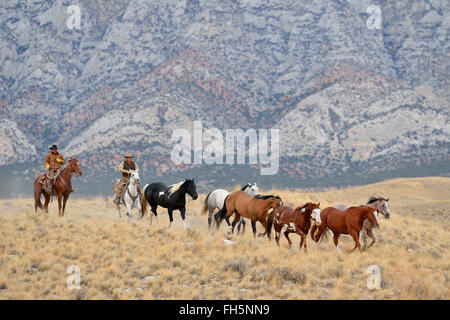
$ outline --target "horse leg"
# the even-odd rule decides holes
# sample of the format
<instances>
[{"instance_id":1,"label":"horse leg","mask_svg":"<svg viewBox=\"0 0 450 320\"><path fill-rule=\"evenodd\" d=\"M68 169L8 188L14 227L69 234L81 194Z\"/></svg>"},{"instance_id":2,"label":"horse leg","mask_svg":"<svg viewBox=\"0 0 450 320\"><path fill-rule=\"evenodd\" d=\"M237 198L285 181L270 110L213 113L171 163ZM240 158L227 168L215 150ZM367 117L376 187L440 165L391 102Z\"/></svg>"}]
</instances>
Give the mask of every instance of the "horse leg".
<instances>
[{"instance_id":1,"label":"horse leg","mask_svg":"<svg viewBox=\"0 0 450 320\"><path fill-rule=\"evenodd\" d=\"M234 214L234 218L232 223L231 225L231 229L232 227L231 233L234 233L234 229L236 225L240 219L240 215L236 212Z\"/></svg>"},{"instance_id":2,"label":"horse leg","mask_svg":"<svg viewBox=\"0 0 450 320\"><path fill-rule=\"evenodd\" d=\"M68 192L64 195L63 202L62 214L64 217L64 215L66 204L70 195L70 192Z\"/></svg>"},{"instance_id":3,"label":"horse leg","mask_svg":"<svg viewBox=\"0 0 450 320\"><path fill-rule=\"evenodd\" d=\"M287 229L284 233L285 236L288 242L289 246L290 249L292 245L292 242L289 237L289 233L290 233Z\"/></svg>"},{"instance_id":4,"label":"horse leg","mask_svg":"<svg viewBox=\"0 0 450 320\"><path fill-rule=\"evenodd\" d=\"M367 247L367 232L364 227L360 232L360 236L363 242L363 249L366 249Z\"/></svg>"},{"instance_id":5,"label":"horse leg","mask_svg":"<svg viewBox=\"0 0 450 320\"><path fill-rule=\"evenodd\" d=\"M186 208L184 207L179 210L180 211L183 223L183 228L186 229L185 216Z\"/></svg>"},{"instance_id":6,"label":"horse leg","mask_svg":"<svg viewBox=\"0 0 450 320\"><path fill-rule=\"evenodd\" d=\"M281 227L278 226L274 224L275 238L276 242L279 248L280 245L279 243L280 235Z\"/></svg>"},{"instance_id":7,"label":"horse leg","mask_svg":"<svg viewBox=\"0 0 450 320\"><path fill-rule=\"evenodd\" d=\"M239 226L243 225L242 226L242 233L240 234L245 234L245 229L246 223L244 218L242 216L240 220L240 224Z\"/></svg>"},{"instance_id":8,"label":"horse leg","mask_svg":"<svg viewBox=\"0 0 450 320\"><path fill-rule=\"evenodd\" d=\"M315 240L314 236L317 229L318 228L317 225L314 224L312 227L310 232L312 233L310 235L312 240L315 241Z\"/></svg>"},{"instance_id":9,"label":"horse leg","mask_svg":"<svg viewBox=\"0 0 450 320\"><path fill-rule=\"evenodd\" d=\"M256 223L255 221L251 221L251 224L254 237L256 237Z\"/></svg>"},{"instance_id":10,"label":"horse leg","mask_svg":"<svg viewBox=\"0 0 450 320\"><path fill-rule=\"evenodd\" d=\"M167 227L167 228L171 228L170 227L173 221L173 210L170 208L168 208L169 219L170 221L168 226Z\"/></svg>"},{"instance_id":11,"label":"horse leg","mask_svg":"<svg viewBox=\"0 0 450 320\"><path fill-rule=\"evenodd\" d=\"M353 252L356 248L357 246L360 251L360 252L364 252L363 251L360 244L359 239L359 233L356 231L352 231L351 235L355 243L355 247L349 252Z\"/></svg>"},{"instance_id":12,"label":"horse leg","mask_svg":"<svg viewBox=\"0 0 450 320\"><path fill-rule=\"evenodd\" d=\"M121 207L120 203L115 203L116 207L118 209L118 213L120 219L121 217Z\"/></svg>"},{"instance_id":13,"label":"horse leg","mask_svg":"<svg viewBox=\"0 0 450 320\"><path fill-rule=\"evenodd\" d=\"M51 197L51 195L49 195L44 192L44 199L45 197L44 208L45 211L48 215L48 207Z\"/></svg>"},{"instance_id":14,"label":"horse leg","mask_svg":"<svg viewBox=\"0 0 450 320\"><path fill-rule=\"evenodd\" d=\"M129 218L130 223L132 220L132 209L131 205L127 202L125 200L125 204L127 209L127 215Z\"/></svg>"},{"instance_id":15,"label":"horse leg","mask_svg":"<svg viewBox=\"0 0 450 320\"><path fill-rule=\"evenodd\" d=\"M262 219L258 221L262 224L262 225L264 229L264 232L263 233L259 233L258 236L258 237L262 237L266 235L266 230L265 225L266 227L266 223L265 219Z\"/></svg>"},{"instance_id":16,"label":"horse leg","mask_svg":"<svg viewBox=\"0 0 450 320\"><path fill-rule=\"evenodd\" d=\"M327 225L326 224L322 222L322 223L318 229L317 233L316 233L314 238L313 239L317 244L322 235L325 231L327 227Z\"/></svg>"},{"instance_id":17,"label":"horse leg","mask_svg":"<svg viewBox=\"0 0 450 320\"><path fill-rule=\"evenodd\" d=\"M307 235L301 230L300 230L296 233L299 234L301 238L300 237L300 241L299 250L301 251L303 245L305 252L307 249L307 244L306 246L307 239Z\"/></svg>"},{"instance_id":18,"label":"horse leg","mask_svg":"<svg viewBox=\"0 0 450 320\"><path fill-rule=\"evenodd\" d=\"M369 229L367 232L368 236L372 239L372 241L367 248L368 249L376 242L376 238L373 233L372 230L373 229Z\"/></svg>"},{"instance_id":19,"label":"horse leg","mask_svg":"<svg viewBox=\"0 0 450 320\"><path fill-rule=\"evenodd\" d=\"M333 235L333 240L336 248L339 253L342 253L342 251L338 244L338 240L340 236L340 234L338 233L334 233L333 231L334 237Z\"/></svg>"},{"instance_id":20,"label":"horse leg","mask_svg":"<svg viewBox=\"0 0 450 320\"><path fill-rule=\"evenodd\" d=\"M58 215L61 216L62 216L62 210L61 205L62 197L62 193L60 192L59 191L57 195L58 201Z\"/></svg>"}]
</instances>

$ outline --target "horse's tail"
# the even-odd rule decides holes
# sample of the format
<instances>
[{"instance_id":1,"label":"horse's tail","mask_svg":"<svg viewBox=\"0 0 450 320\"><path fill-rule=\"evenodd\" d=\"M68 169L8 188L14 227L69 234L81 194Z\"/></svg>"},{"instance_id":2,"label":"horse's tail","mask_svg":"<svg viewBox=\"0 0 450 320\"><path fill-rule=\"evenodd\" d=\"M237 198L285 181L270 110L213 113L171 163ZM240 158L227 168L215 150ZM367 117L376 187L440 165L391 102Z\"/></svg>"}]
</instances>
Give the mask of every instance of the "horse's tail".
<instances>
[{"instance_id":1,"label":"horse's tail","mask_svg":"<svg viewBox=\"0 0 450 320\"><path fill-rule=\"evenodd\" d=\"M37 208L43 209L43 206L41 202L41 192L35 189L34 191L35 205L35 211L37 211Z\"/></svg>"},{"instance_id":2,"label":"horse's tail","mask_svg":"<svg viewBox=\"0 0 450 320\"><path fill-rule=\"evenodd\" d=\"M269 239L271 239L271 233L273 222L274 215L274 211L273 211L268 215L266 223L266 233Z\"/></svg>"},{"instance_id":3,"label":"horse's tail","mask_svg":"<svg viewBox=\"0 0 450 320\"><path fill-rule=\"evenodd\" d=\"M218 229L219 228L221 223L226 217L227 214L226 201L229 195L226 196L222 209L217 212L214 216L214 217L216 221Z\"/></svg>"},{"instance_id":4,"label":"horse's tail","mask_svg":"<svg viewBox=\"0 0 450 320\"><path fill-rule=\"evenodd\" d=\"M209 192L204 202L204 204L201 214L204 215L205 215L208 209L208 199L210 195L212 192L211 190L210 194Z\"/></svg>"},{"instance_id":5,"label":"horse's tail","mask_svg":"<svg viewBox=\"0 0 450 320\"><path fill-rule=\"evenodd\" d=\"M141 199L141 217L142 219L147 210L148 206L148 202L145 195L146 188L148 187L148 183L143 189Z\"/></svg>"}]
</instances>

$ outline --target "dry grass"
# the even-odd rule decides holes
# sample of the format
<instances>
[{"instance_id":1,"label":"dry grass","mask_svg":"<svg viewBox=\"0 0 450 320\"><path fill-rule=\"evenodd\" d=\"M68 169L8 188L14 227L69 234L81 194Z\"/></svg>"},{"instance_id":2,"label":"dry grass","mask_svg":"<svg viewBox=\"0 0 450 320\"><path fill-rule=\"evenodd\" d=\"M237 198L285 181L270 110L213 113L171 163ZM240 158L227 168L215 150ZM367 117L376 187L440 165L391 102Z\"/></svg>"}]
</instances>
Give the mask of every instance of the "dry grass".
<instances>
[{"instance_id":1,"label":"dry grass","mask_svg":"<svg viewBox=\"0 0 450 320\"><path fill-rule=\"evenodd\" d=\"M294 206L309 200L320 201L322 208L335 203L363 204L372 193L390 197L391 220L381 219L381 228L374 231L379 240L368 252L337 254L330 238L316 250L308 236L308 252L298 252L298 236L292 235L294 242L293 249L288 249L286 239L281 239L281 249L265 238L253 238L249 223L245 236L234 237L235 245L226 245L223 240L226 232L225 226L218 232L208 231L206 217L199 214L205 195L187 203L187 220L189 228L184 231L178 211L174 215L175 221L171 229L165 230L169 218L165 210L161 210L158 218L150 229L148 214L143 221L135 219L131 223L125 218L119 219L110 199L76 200L69 201L65 218L56 217L56 202L51 204L49 217L41 212L37 215L31 210L32 199L6 200L0 201L0 299L449 299L449 232L450 178L418 178L414 179L397 179L366 186L324 192L278 191L286 204ZM371 290L366 287L367 276L366 270L373 263L382 268L382 290ZM66 285L68 275L66 271L69 265L79 265L81 272L81 290L69 290ZM349 250L352 246L351 239L343 237L341 245ZM274 192L266 189L265 194Z\"/></svg>"}]
</instances>

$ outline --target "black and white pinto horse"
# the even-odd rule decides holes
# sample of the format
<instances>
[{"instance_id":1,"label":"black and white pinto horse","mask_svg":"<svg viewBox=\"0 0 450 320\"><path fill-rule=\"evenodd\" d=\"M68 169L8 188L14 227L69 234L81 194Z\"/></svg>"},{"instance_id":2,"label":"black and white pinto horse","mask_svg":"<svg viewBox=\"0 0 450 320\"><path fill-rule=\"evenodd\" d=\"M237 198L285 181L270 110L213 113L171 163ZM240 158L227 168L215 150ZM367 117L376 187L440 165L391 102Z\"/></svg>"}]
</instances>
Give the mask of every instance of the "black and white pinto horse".
<instances>
[{"instance_id":1,"label":"black and white pinto horse","mask_svg":"<svg viewBox=\"0 0 450 320\"><path fill-rule=\"evenodd\" d=\"M194 201L198 198L194 179L187 179L171 186L166 186L164 183L158 182L146 185L143 190L143 195L141 203L141 212L142 210L141 218L145 215L148 205L150 205L152 213L157 217L157 209L158 205L168 209L168 211L170 222L167 228L169 228L173 221L173 210L180 210L184 228L186 228L185 220L186 204L186 194L189 194ZM152 222L152 214L150 217L150 226Z\"/></svg>"}]
</instances>

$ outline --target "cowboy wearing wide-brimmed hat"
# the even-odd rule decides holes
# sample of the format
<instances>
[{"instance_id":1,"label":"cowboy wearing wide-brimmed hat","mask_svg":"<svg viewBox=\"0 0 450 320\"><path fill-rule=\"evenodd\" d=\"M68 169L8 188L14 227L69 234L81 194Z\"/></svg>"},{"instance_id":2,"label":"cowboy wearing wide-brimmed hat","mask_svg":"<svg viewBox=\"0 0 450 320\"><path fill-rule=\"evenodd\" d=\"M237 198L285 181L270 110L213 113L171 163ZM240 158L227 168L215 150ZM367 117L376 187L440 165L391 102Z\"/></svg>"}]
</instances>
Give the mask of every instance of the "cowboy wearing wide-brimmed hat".
<instances>
[{"instance_id":1,"label":"cowboy wearing wide-brimmed hat","mask_svg":"<svg viewBox=\"0 0 450 320\"><path fill-rule=\"evenodd\" d=\"M61 168L61 166L65 164L65 160L62 154L58 153L58 148L54 143L49 149L51 150L49 154L48 153L46 157L44 163L45 168L49 171L52 170L56 170Z\"/></svg>"},{"instance_id":2,"label":"cowboy wearing wide-brimmed hat","mask_svg":"<svg viewBox=\"0 0 450 320\"><path fill-rule=\"evenodd\" d=\"M125 156L125 160L120 163L119 170L122 174L122 178L118 179L113 189L113 190L115 194L114 201L118 202L123 194L128 184L128 180L130 176L131 172L130 170L133 170L139 172L139 168L137 164L133 161L133 157L131 153L129 153ZM140 193L140 188L138 185L138 190Z\"/></svg>"},{"instance_id":3,"label":"cowboy wearing wide-brimmed hat","mask_svg":"<svg viewBox=\"0 0 450 320\"><path fill-rule=\"evenodd\" d=\"M50 194L52 193L55 181L60 169L65 164L65 160L62 154L58 153L58 148L54 143L50 148L50 153L45 157L44 165L48 172L40 181L43 185L46 192Z\"/></svg>"}]
</instances>

